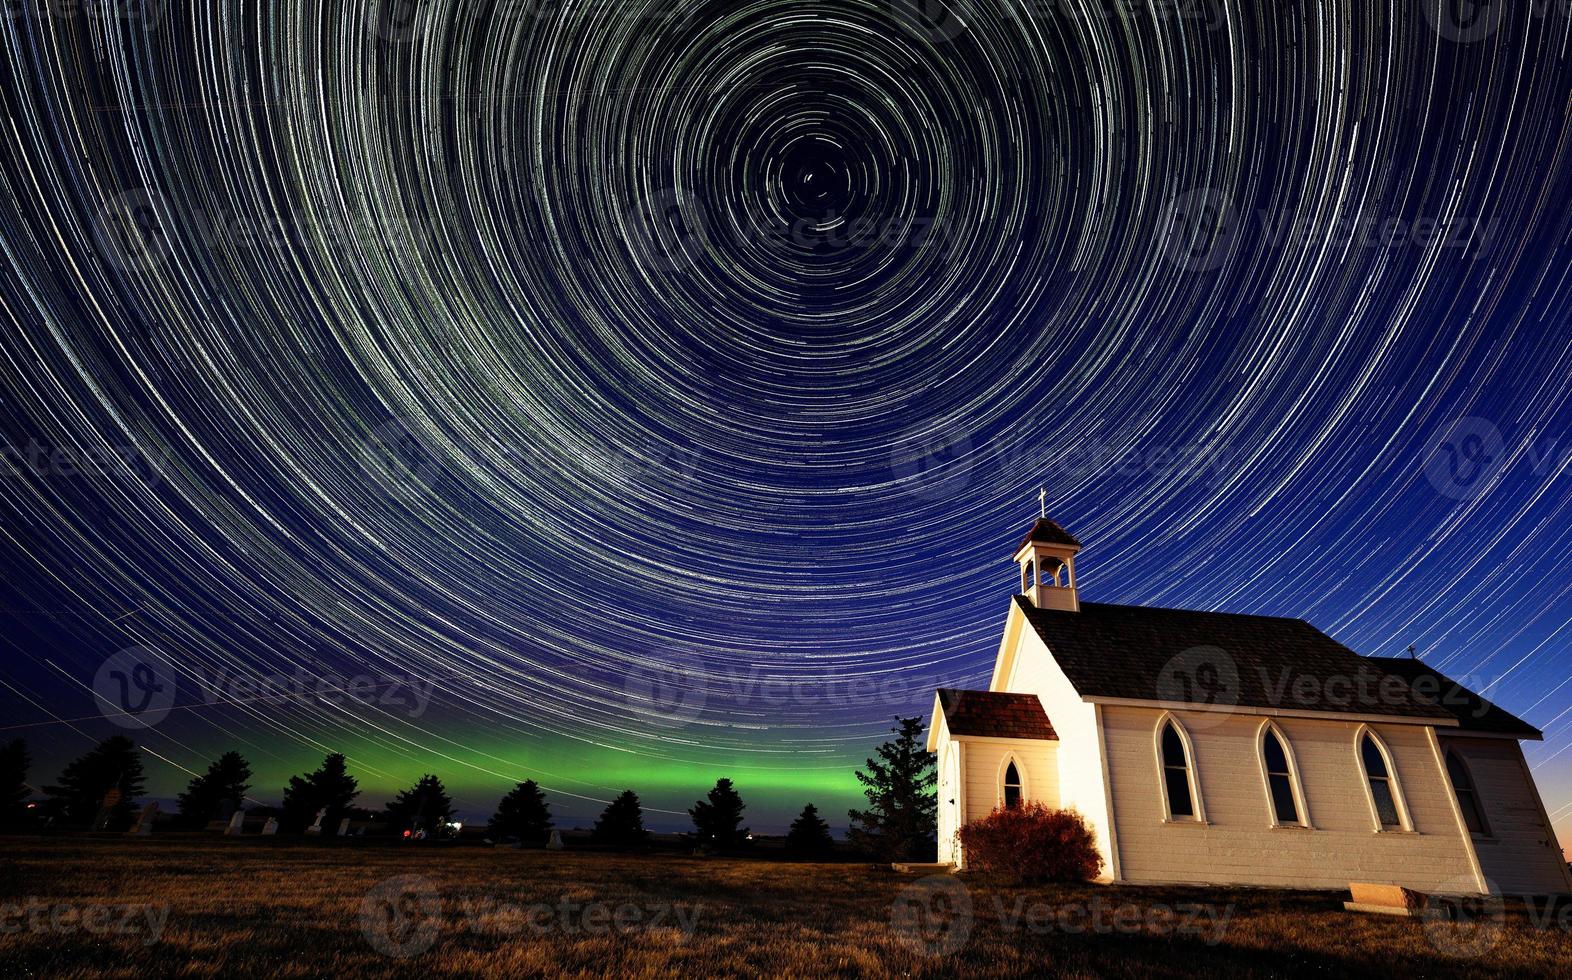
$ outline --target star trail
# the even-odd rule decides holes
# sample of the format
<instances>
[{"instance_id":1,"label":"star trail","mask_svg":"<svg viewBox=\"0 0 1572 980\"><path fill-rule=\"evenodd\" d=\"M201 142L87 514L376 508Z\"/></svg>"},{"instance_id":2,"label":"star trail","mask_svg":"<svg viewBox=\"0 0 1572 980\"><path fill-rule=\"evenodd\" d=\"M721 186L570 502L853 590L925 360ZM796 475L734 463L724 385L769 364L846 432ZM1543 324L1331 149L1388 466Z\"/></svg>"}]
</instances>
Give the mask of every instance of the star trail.
<instances>
[{"instance_id":1,"label":"star trail","mask_svg":"<svg viewBox=\"0 0 1572 980\"><path fill-rule=\"evenodd\" d=\"M344 751L372 797L438 770L472 818L516 779L537 778L570 821L631 785L656 809L679 812L720 775L733 777L767 829L812 800L836 814L858 795L850 774L898 714L925 713L936 685L985 685L1016 573L1008 557L1047 488L1049 512L1088 545L1077 567L1088 599L1302 616L1364 654L1419 653L1547 732L1525 748L1562 839L1572 838L1572 597L1564 567L1572 547L1572 291L1569 16L1559 5L1219 0L940 0L74 3L20 1L0 21L0 321L0 559L5 566L0 738L27 737L44 775L122 724L147 748L151 791L167 796L228 747L253 760L261 799L329 751ZM177 683L155 722L103 710L105 663L150 661Z\"/></svg>"}]
</instances>

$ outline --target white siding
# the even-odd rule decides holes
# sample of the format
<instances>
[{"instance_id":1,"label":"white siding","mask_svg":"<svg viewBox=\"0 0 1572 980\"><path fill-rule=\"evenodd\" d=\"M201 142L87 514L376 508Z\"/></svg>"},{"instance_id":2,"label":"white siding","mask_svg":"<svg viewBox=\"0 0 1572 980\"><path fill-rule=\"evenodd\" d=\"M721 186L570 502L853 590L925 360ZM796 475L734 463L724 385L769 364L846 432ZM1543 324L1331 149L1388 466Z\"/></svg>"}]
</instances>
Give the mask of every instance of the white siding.
<instances>
[{"instance_id":1,"label":"white siding","mask_svg":"<svg viewBox=\"0 0 1572 980\"><path fill-rule=\"evenodd\" d=\"M1504 739L1446 736L1441 738L1441 749L1458 751L1471 773L1489 833L1473 840L1483 873L1494 889L1509 894L1541 894L1562 892L1572 888L1555 838L1546 824L1541 802L1516 741Z\"/></svg>"},{"instance_id":2,"label":"white siding","mask_svg":"<svg viewBox=\"0 0 1572 980\"><path fill-rule=\"evenodd\" d=\"M1155 725L1164 712L1156 708L1105 706L1103 714L1122 877L1135 882L1235 883L1308 888L1343 888L1353 881L1400 884L1421 890L1476 891L1472 865L1425 727L1406 725L1375 725L1391 752L1415 833L1376 833L1355 750L1356 722L1279 717L1278 724L1293 745L1313 829L1274 827L1256 750L1261 716L1175 711L1194 741L1196 771L1208 824L1168 823L1164 818L1154 740Z\"/></svg>"},{"instance_id":3,"label":"white siding","mask_svg":"<svg viewBox=\"0 0 1572 980\"><path fill-rule=\"evenodd\" d=\"M1060 806L1077 810L1086 820L1096 837L1098 849L1103 859L1103 878L1114 877L1117 865L1111 836L1103 773L1103 758L1099 742L1096 708L1081 699L1034 629L1024 628L1024 617L1013 605L1005 639L1015 643L1010 657L1005 677L997 669L993 690L1037 694L1059 739L1056 753Z\"/></svg>"},{"instance_id":4,"label":"white siding","mask_svg":"<svg viewBox=\"0 0 1572 980\"><path fill-rule=\"evenodd\" d=\"M1023 781L1023 798L1040 802L1056 808L1060 805L1057 744L1051 741L1033 742L1012 742L967 740L966 745L966 818L968 822L985 817L1002 802L1002 776L1006 757L1014 758Z\"/></svg>"}]
</instances>

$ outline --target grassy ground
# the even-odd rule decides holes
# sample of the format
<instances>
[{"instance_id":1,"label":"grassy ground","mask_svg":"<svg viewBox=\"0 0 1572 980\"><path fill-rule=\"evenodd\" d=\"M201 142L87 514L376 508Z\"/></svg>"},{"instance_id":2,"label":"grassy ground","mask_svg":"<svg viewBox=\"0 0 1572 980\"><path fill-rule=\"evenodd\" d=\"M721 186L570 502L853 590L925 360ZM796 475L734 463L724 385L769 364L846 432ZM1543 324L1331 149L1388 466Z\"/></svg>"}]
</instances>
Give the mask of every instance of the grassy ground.
<instances>
[{"instance_id":1,"label":"grassy ground","mask_svg":"<svg viewBox=\"0 0 1572 980\"><path fill-rule=\"evenodd\" d=\"M172 836L144 840L0 838L0 976L43 976L267 974L271 976L550 975L954 975L1192 976L1199 971L1263 976L1301 973L1564 976L1572 969L1572 939L1565 922L1538 929L1518 911L1486 918L1479 927L1346 914L1338 894L1243 890L1082 887L1022 888L968 878L913 879L877 867L586 853L234 840Z\"/></svg>"}]
</instances>

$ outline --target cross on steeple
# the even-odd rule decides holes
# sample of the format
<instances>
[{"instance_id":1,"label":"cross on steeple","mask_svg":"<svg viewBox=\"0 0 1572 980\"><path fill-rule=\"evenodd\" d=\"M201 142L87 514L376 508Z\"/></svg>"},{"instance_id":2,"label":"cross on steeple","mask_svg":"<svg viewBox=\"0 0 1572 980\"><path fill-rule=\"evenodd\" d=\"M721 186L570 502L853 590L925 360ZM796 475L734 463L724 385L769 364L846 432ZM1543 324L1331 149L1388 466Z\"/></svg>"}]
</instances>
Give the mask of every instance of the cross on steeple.
<instances>
[{"instance_id":1,"label":"cross on steeple","mask_svg":"<svg viewBox=\"0 0 1572 980\"><path fill-rule=\"evenodd\" d=\"M1041 488L1039 493L1041 517L1046 518L1046 488Z\"/></svg>"}]
</instances>

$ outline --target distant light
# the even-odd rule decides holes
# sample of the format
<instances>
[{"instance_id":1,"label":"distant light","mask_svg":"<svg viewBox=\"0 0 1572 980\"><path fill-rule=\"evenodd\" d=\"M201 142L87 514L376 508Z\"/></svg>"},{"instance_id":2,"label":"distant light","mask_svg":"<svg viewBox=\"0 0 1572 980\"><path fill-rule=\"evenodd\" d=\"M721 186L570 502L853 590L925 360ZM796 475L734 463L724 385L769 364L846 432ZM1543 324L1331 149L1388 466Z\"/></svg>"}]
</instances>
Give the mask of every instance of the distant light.
<instances>
[{"instance_id":1,"label":"distant light","mask_svg":"<svg viewBox=\"0 0 1572 980\"><path fill-rule=\"evenodd\" d=\"M407 829L403 831L402 837L406 839L410 838L412 835L412 831Z\"/></svg>"}]
</instances>

